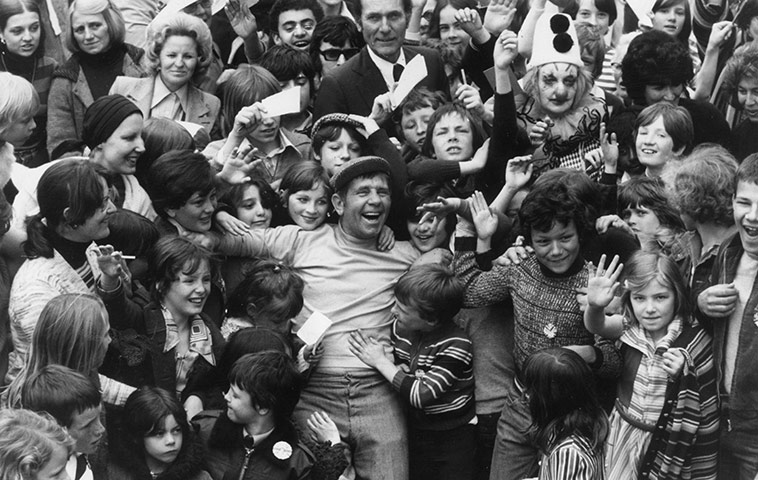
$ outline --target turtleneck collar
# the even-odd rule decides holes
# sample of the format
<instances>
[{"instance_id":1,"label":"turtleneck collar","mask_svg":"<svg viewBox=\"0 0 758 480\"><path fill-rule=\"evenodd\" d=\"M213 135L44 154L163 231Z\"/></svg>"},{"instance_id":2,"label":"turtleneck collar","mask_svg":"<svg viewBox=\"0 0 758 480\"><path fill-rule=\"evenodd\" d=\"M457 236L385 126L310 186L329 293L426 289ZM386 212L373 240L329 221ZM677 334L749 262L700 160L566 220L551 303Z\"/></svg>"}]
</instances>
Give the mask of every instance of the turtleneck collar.
<instances>
[{"instance_id":1,"label":"turtleneck collar","mask_svg":"<svg viewBox=\"0 0 758 480\"><path fill-rule=\"evenodd\" d=\"M97 66L101 67L105 65L114 65L123 61L123 57L126 52L126 48L125 44L117 44L103 52L92 55L85 53L82 51L78 52L78 56L81 64Z\"/></svg>"},{"instance_id":2,"label":"turtleneck collar","mask_svg":"<svg viewBox=\"0 0 758 480\"><path fill-rule=\"evenodd\" d=\"M363 239L355 237L345 231L341 223L342 222L338 222L336 229L337 233L337 237L343 241L353 246L358 247L367 248L376 250L377 241L376 237L369 239Z\"/></svg>"},{"instance_id":3,"label":"turtleneck collar","mask_svg":"<svg viewBox=\"0 0 758 480\"><path fill-rule=\"evenodd\" d=\"M37 60L37 56L36 53L28 57L24 57L13 53L4 48L0 53L2 56L3 62L9 73L22 76L31 75L32 71Z\"/></svg>"},{"instance_id":4,"label":"turtleneck collar","mask_svg":"<svg viewBox=\"0 0 758 480\"><path fill-rule=\"evenodd\" d=\"M70 240L63 237L56 232L53 231L51 235L51 239L54 249L75 269L83 265L87 260L86 250L92 242L83 243Z\"/></svg>"}]
</instances>

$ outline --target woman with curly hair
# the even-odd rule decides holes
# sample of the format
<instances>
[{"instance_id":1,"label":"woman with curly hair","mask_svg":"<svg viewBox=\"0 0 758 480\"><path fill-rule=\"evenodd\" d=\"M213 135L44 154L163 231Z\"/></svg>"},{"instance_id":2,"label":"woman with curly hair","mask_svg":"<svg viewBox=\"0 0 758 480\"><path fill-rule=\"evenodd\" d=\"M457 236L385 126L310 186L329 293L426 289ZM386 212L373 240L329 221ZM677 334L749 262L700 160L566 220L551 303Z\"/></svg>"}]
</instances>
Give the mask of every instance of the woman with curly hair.
<instances>
[{"instance_id":1,"label":"woman with curly hair","mask_svg":"<svg viewBox=\"0 0 758 480\"><path fill-rule=\"evenodd\" d=\"M735 232L732 205L732 198L735 192L735 177L738 165L734 157L723 147L711 144L698 147L681 165L674 176L672 201L679 212L687 231L677 236L669 247L669 252L677 264L690 289L690 299L695 300L700 292L708 286L709 278L720 245Z\"/></svg>"},{"instance_id":2,"label":"woman with curly hair","mask_svg":"<svg viewBox=\"0 0 758 480\"><path fill-rule=\"evenodd\" d=\"M731 133L729 149L740 162L750 154L758 151L758 44L751 43L738 48L727 63L722 73L723 87L729 99L730 109L727 116L733 119L733 128Z\"/></svg>"},{"instance_id":3,"label":"woman with curly hair","mask_svg":"<svg viewBox=\"0 0 758 480\"><path fill-rule=\"evenodd\" d=\"M210 30L204 22L198 18L184 13L178 13L161 24L151 26L150 37L146 52L147 64L153 76L139 79L127 77L120 77L114 82L110 93L122 94L139 106L145 119L156 117L163 117L173 120L191 122L202 126L209 132L214 130L221 104L218 98L202 91L195 86L203 80L211 61L212 51L212 42Z\"/></svg>"}]
</instances>

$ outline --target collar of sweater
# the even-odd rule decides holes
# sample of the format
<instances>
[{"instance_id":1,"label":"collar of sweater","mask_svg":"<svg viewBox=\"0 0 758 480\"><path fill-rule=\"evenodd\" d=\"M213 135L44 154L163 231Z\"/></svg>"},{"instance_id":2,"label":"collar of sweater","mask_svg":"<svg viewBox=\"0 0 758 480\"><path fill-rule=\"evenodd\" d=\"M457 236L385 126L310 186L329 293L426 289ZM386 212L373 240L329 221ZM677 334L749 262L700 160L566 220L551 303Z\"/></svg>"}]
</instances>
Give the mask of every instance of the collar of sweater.
<instances>
[{"instance_id":1,"label":"collar of sweater","mask_svg":"<svg viewBox=\"0 0 758 480\"><path fill-rule=\"evenodd\" d=\"M84 243L76 242L60 236L57 232L51 231L51 239L53 247L66 261L72 267L76 269L83 265L87 260L86 250L92 242Z\"/></svg>"},{"instance_id":2,"label":"collar of sweater","mask_svg":"<svg viewBox=\"0 0 758 480\"><path fill-rule=\"evenodd\" d=\"M355 237L346 232L343 227L340 219L336 228L336 237L340 242L356 248L364 248L372 250L376 250L377 240L377 236L369 239L363 239Z\"/></svg>"}]
</instances>

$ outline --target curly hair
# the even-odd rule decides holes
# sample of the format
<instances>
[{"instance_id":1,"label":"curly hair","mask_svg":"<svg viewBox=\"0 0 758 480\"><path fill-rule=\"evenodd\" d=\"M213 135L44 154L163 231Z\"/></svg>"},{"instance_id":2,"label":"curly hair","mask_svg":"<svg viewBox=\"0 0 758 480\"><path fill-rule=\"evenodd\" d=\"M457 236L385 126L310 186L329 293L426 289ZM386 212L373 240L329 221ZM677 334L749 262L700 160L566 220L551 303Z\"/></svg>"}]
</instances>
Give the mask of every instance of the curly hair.
<instances>
[{"instance_id":1,"label":"curly hair","mask_svg":"<svg viewBox=\"0 0 758 480\"><path fill-rule=\"evenodd\" d=\"M581 243L594 226L594 222L590 222L586 209L582 202L577 199L568 186L562 183L553 183L540 187L536 186L527 195L523 201L519 216L522 232L528 244L532 242L532 231L543 232L549 232L556 224L563 225L568 225L573 221Z\"/></svg>"},{"instance_id":2,"label":"curly hair","mask_svg":"<svg viewBox=\"0 0 758 480\"><path fill-rule=\"evenodd\" d=\"M732 56L727 62L722 72L723 80L723 85L730 98L734 106L738 106L737 97L737 91L740 82L745 79L758 80L758 46L753 43L749 43L741 46L735 50Z\"/></svg>"},{"instance_id":3,"label":"curly hair","mask_svg":"<svg viewBox=\"0 0 758 480\"><path fill-rule=\"evenodd\" d=\"M3 433L0 437L0 478L15 480L31 480L36 478L38 472L44 468L51 459L55 450L61 447L66 453L66 458L73 453L74 442L68 433L49 415L45 413L37 413L23 409L1 409L0 414L0 429Z\"/></svg>"},{"instance_id":4,"label":"curly hair","mask_svg":"<svg viewBox=\"0 0 758 480\"><path fill-rule=\"evenodd\" d=\"M734 181L737 172L738 164L734 156L721 146L716 144L700 144L682 164L675 174L673 202L680 212L689 216L696 222L704 224L713 223L725 226L734 224L732 204L732 198L735 192Z\"/></svg>"},{"instance_id":5,"label":"curly hair","mask_svg":"<svg viewBox=\"0 0 758 480\"><path fill-rule=\"evenodd\" d=\"M167 40L172 36L185 36L195 40L198 58L198 62L193 73L192 80L195 84L199 84L203 79L212 61L212 39L210 30L206 23L199 18L182 12L169 17L163 24L151 25L148 31L148 44L145 50L147 65L153 73L157 75L160 64L160 54Z\"/></svg>"},{"instance_id":6,"label":"curly hair","mask_svg":"<svg viewBox=\"0 0 758 480\"><path fill-rule=\"evenodd\" d=\"M646 105L645 94L645 86L660 85L676 86L688 83L694 76L692 59L687 48L676 39L663 32L653 30L643 33L636 37L630 42L626 55L622 61L622 83L627 90L629 98L638 105Z\"/></svg>"}]
</instances>

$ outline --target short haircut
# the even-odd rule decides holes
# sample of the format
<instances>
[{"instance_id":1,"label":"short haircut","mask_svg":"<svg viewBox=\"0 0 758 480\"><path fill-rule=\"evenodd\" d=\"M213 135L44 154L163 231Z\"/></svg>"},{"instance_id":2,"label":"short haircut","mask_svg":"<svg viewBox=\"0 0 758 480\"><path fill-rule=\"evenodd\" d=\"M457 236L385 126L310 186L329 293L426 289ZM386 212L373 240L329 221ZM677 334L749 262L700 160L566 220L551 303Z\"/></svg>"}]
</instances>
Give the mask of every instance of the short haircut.
<instances>
[{"instance_id":1,"label":"short haircut","mask_svg":"<svg viewBox=\"0 0 758 480\"><path fill-rule=\"evenodd\" d=\"M77 53L82 52L73 34L73 26L72 17L75 12L80 14L89 15L94 15L101 14L108 29L108 33L110 40L110 48L113 48L124 43L126 31L124 19L119 9L109 0L74 0L70 5L68 9L68 27L65 32L65 44L69 51L73 53Z\"/></svg>"},{"instance_id":2,"label":"short haircut","mask_svg":"<svg viewBox=\"0 0 758 480\"><path fill-rule=\"evenodd\" d=\"M645 96L645 86L677 86L686 84L694 77L692 60L688 49L677 40L666 33L660 31L652 30L643 33L634 38L630 43L627 52L622 61L622 83L626 89L630 99L638 105L646 105Z\"/></svg>"},{"instance_id":3,"label":"short haircut","mask_svg":"<svg viewBox=\"0 0 758 480\"><path fill-rule=\"evenodd\" d=\"M294 318L303 309L303 295L304 283L302 279L292 267L272 259L262 259L245 268L244 277L230 295L227 305L227 315L234 317L248 317L248 306L252 304L255 317L250 319L255 323L256 319L268 321L275 324L282 324Z\"/></svg>"},{"instance_id":4,"label":"short haircut","mask_svg":"<svg viewBox=\"0 0 758 480\"><path fill-rule=\"evenodd\" d=\"M556 168L548 171L541 175L534 183L531 189L535 190L535 194L544 189L548 190L557 184L563 184L566 188L566 192L573 197L574 201L583 207L588 225L594 225L603 208L603 203L604 199L603 194L597 182L593 181L584 171L566 168Z\"/></svg>"},{"instance_id":5,"label":"short haircut","mask_svg":"<svg viewBox=\"0 0 758 480\"><path fill-rule=\"evenodd\" d=\"M248 180L241 184L234 185L226 191L220 200L221 202L234 208L238 208L244 198L245 191L251 186L258 187L261 205L265 209L272 210L279 206L279 201L275 191L271 188L270 184L263 179L257 176L253 176Z\"/></svg>"},{"instance_id":6,"label":"short haircut","mask_svg":"<svg viewBox=\"0 0 758 480\"><path fill-rule=\"evenodd\" d=\"M609 26L614 24L618 16L615 0L594 0L594 4L598 11L602 12L607 14L609 18Z\"/></svg>"},{"instance_id":7,"label":"short haircut","mask_svg":"<svg viewBox=\"0 0 758 480\"><path fill-rule=\"evenodd\" d=\"M273 74L279 82L286 82L297 79L301 73L308 79L311 89L311 95L315 95L314 80L317 73L310 55L306 52L288 45L275 45L265 52L258 64Z\"/></svg>"},{"instance_id":8,"label":"short haircut","mask_svg":"<svg viewBox=\"0 0 758 480\"><path fill-rule=\"evenodd\" d=\"M141 135L144 142L145 150L138 159L135 175L143 186L149 182L148 171L158 157L171 150L193 150L197 148L193 137L186 128L175 121L162 117L153 117L145 120Z\"/></svg>"},{"instance_id":9,"label":"short haircut","mask_svg":"<svg viewBox=\"0 0 758 480\"><path fill-rule=\"evenodd\" d=\"M11 480L35 480L39 471L45 467L51 459L55 450L60 447L70 456L73 452L74 442L65 429L46 413L38 413L24 409L0 409L0 471L0 478Z\"/></svg>"},{"instance_id":10,"label":"short haircut","mask_svg":"<svg viewBox=\"0 0 758 480\"><path fill-rule=\"evenodd\" d=\"M281 86L273 74L259 65L240 65L229 77L223 86L222 113L223 126L227 134L232 130L235 117L241 109L281 91Z\"/></svg>"},{"instance_id":11,"label":"short haircut","mask_svg":"<svg viewBox=\"0 0 758 480\"><path fill-rule=\"evenodd\" d=\"M683 107L674 105L667 102L660 102L646 107L638 114L635 123L635 139L639 128L652 124L657 118L661 117L666 131L672 138L674 150L684 149L683 152L685 155L690 153L694 139L694 128L691 116L687 110Z\"/></svg>"},{"instance_id":12,"label":"short haircut","mask_svg":"<svg viewBox=\"0 0 758 480\"><path fill-rule=\"evenodd\" d=\"M356 19L360 24L362 13L363 7L362 2L365 1L369 2L373 0L356 0L353 4L355 8L356 14ZM408 17L411 13L412 9L412 0L402 0L403 10Z\"/></svg>"},{"instance_id":13,"label":"short haircut","mask_svg":"<svg viewBox=\"0 0 758 480\"><path fill-rule=\"evenodd\" d=\"M727 62L722 72L723 84L730 98L732 105L737 106L737 93L740 82L745 79L752 80L758 80L758 46L751 42L743 45L736 49L731 57Z\"/></svg>"},{"instance_id":14,"label":"short haircut","mask_svg":"<svg viewBox=\"0 0 758 480\"><path fill-rule=\"evenodd\" d=\"M353 47L359 49L363 47L365 43L363 38L355 23L351 20L342 16L327 17L317 23L313 33L309 51L315 69L320 73L323 68L320 55L320 47L325 42L337 47L342 47L348 40Z\"/></svg>"},{"instance_id":15,"label":"short haircut","mask_svg":"<svg viewBox=\"0 0 758 480\"><path fill-rule=\"evenodd\" d=\"M686 322L691 322L690 315L691 310L690 301L687 285L677 264L671 257L664 252L660 251L638 250L625 262L622 277L624 288L622 302L626 311L626 317L634 323L637 323L631 304L631 296L634 292L645 288L651 281L656 280L662 285L674 291L676 303L675 308L675 315Z\"/></svg>"},{"instance_id":16,"label":"short haircut","mask_svg":"<svg viewBox=\"0 0 758 480\"><path fill-rule=\"evenodd\" d=\"M740 182L752 183L758 185L758 153L753 153L745 158L740 165L737 171L735 181L735 192L736 194L737 187Z\"/></svg>"},{"instance_id":17,"label":"short haircut","mask_svg":"<svg viewBox=\"0 0 758 480\"><path fill-rule=\"evenodd\" d=\"M150 179L147 188L153 203L153 207L160 216L166 218L168 215L167 210L180 208L196 193L205 196L216 188L215 174L210 164L204 155L188 150L177 150L166 153L158 158L150 168L148 175Z\"/></svg>"},{"instance_id":18,"label":"short haircut","mask_svg":"<svg viewBox=\"0 0 758 480\"><path fill-rule=\"evenodd\" d=\"M573 66L577 68L576 87L576 93L570 109L575 110L585 99L586 95L588 95L593 86L593 81L589 73L583 68ZM539 77L542 70L546 65L540 65L528 70L523 78L523 90L529 97L535 100L539 98Z\"/></svg>"},{"instance_id":19,"label":"short haircut","mask_svg":"<svg viewBox=\"0 0 758 480\"><path fill-rule=\"evenodd\" d=\"M313 153L320 155L321 150L327 141L335 141L340 137L343 131L347 132L351 139L359 144L362 155L367 153L368 149L368 144L366 138L358 132L358 130L351 124L347 122L342 122L335 120L322 123L318 131L312 132L312 138L311 142Z\"/></svg>"},{"instance_id":20,"label":"short haircut","mask_svg":"<svg viewBox=\"0 0 758 480\"><path fill-rule=\"evenodd\" d=\"M422 154L431 158L435 156L432 142L434 129L439 121L449 115L456 115L468 122L472 131L473 141L473 152L475 153L483 144L486 138L486 134L479 118L474 116L468 109L458 102L452 102L444 105L437 109L430 117L424 142L422 146Z\"/></svg>"},{"instance_id":21,"label":"short haircut","mask_svg":"<svg viewBox=\"0 0 758 480\"><path fill-rule=\"evenodd\" d=\"M324 18L324 14L323 9L317 0L276 0L273 4L269 12L270 29L273 34L278 34L279 18L282 13L289 11L306 10L310 10L313 14L317 24Z\"/></svg>"},{"instance_id":22,"label":"short haircut","mask_svg":"<svg viewBox=\"0 0 758 480\"><path fill-rule=\"evenodd\" d=\"M15 123L21 120L29 118L35 115L39 109L40 103L39 97L35 89L31 83L22 77L6 72L0 72L0 83L3 87L0 90L0 138L4 130Z\"/></svg>"},{"instance_id":23,"label":"short haircut","mask_svg":"<svg viewBox=\"0 0 758 480\"><path fill-rule=\"evenodd\" d=\"M67 428L71 427L75 416L89 409L99 407L101 400L101 395L98 387L93 380L83 374L65 366L52 364L42 368L28 377L22 389L21 397L22 407L35 411L48 413L53 416L60 425Z\"/></svg>"},{"instance_id":24,"label":"short haircut","mask_svg":"<svg viewBox=\"0 0 758 480\"><path fill-rule=\"evenodd\" d=\"M188 239L174 235L168 235L159 239L149 254L148 261L150 278L154 281L152 293L153 299L160 302L173 282L177 280L181 273L191 275L198 271L204 263L208 265L210 273L214 274L215 264L213 254L210 250Z\"/></svg>"},{"instance_id":25,"label":"short haircut","mask_svg":"<svg viewBox=\"0 0 758 480\"><path fill-rule=\"evenodd\" d=\"M582 23L577 23L576 28L577 38L579 43L582 60L585 61L585 58L592 61L594 67L591 72L592 78L597 78L602 74L603 66L603 62L606 52L606 45L603 37L600 33L599 28L594 26Z\"/></svg>"},{"instance_id":26,"label":"short haircut","mask_svg":"<svg viewBox=\"0 0 758 480\"><path fill-rule=\"evenodd\" d=\"M272 410L277 426L288 421L299 399L303 384L303 380L293 360L284 353L277 351L266 351L261 353L246 354L236 361L229 374L229 383L249 394L253 406Z\"/></svg>"},{"instance_id":27,"label":"short haircut","mask_svg":"<svg viewBox=\"0 0 758 480\"><path fill-rule=\"evenodd\" d=\"M418 86L413 89L398 107L398 109L402 115L406 115L423 108L431 108L435 110L439 108L447 102L443 93L439 91L431 92L427 86Z\"/></svg>"},{"instance_id":28,"label":"short haircut","mask_svg":"<svg viewBox=\"0 0 758 480\"><path fill-rule=\"evenodd\" d=\"M319 184L323 185L326 192L327 198L331 197L333 191L327 174L324 168L318 162L305 161L293 164L285 171L280 184L280 190L283 194L284 199L297 192L311 190ZM323 127L320 131L324 131ZM288 206L284 205L285 209Z\"/></svg>"},{"instance_id":29,"label":"short haircut","mask_svg":"<svg viewBox=\"0 0 758 480\"><path fill-rule=\"evenodd\" d=\"M172 36L183 36L191 38L195 41L198 58L198 62L193 73L192 81L198 84L203 80L213 58L213 43L210 30L207 24L199 18L179 11L167 18L162 24L150 26L148 44L145 49L145 54L148 66L156 74L160 66L160 54L167 40Z\"/></svg>"},{"instance_id":30,"label":"short haircut","mask_svg":"<svg viewBox=\"0 0 758 480\"><path fill-rule=\"evenodd\" d=\"M623 218L623 212L631 208L644 207L652 211L656 216L662 226L682 231L683 225L679 213L670 200L664 182L659 178L652 178L644 176L638 176L630 179L619 187L618 198L619 212Z\"/></svg>"},{"instance_id":31,"label":"short haircut","mask_svg":"<svg viewBox=\"0 0 758 480\"><path fill-rule=\"evenodd\" d=\"M424 203L436 202L439 197L449 198L459 196L451 187L443 183L434 183L417 181L413 180L407 184L405 190L405 196L406 218L408 222L418 223L424 214L416 209ZM445 217L447 221L446 226L446 231L448 236L452 234L455 228L456 222L456 212L452 212Z\"/></svg>"},{"instance_id":32,"label":"short haircut","mask_svg":"<svg viewBox=\"0 0 758 480\"><path fill-rule=\"evenodd\" d=\"M404 304L416 308L421 315L426 321L442 325L452 322L454 317L462 309L465 290L465 285L450 268L440 264L424 264L410 268L397 282L394 292L396 300Z\"/></svg>"},{"instance_id":33,"label":"short haircut","mask_svg":"<svg viewBox=\"0 0 758 480\"><path fill-rule=\"evenodd\" d=\"M123 439L133 452L144 453L144 438L154 434L163 427L163 423L167 417L173 416L183 435L182 451L186 451L191 443L189 438L190 428L184 408L175 395L161 388L153 386L143 386L129 396L123 408L122 418L123 431L127 437Z\"/></svg>"},{"instance_id":34,"label":"short haircut","mask_svg":"<svg viewBox=\"0 0 758 480\"><path fill-rule=\"evenodd\" d=\"M594 222L590 225L584 206L570 191L565 184L556 183L543 188L533 188L524 199L519 214L519 218L522 228L522 232L528 244L532 242L532 230L539 232L549 232L554 226L559 225L567 226L573 221L581 242L594 226Z\"/></svg>"},{"instance_id":35,"label":"short haircut","mask_svg":"<svg viewBox=\"0 0 758 480\"><path fill-rule=\"evenodd\" d=\"M675 174L673 202L681 213L687 215L697 222L703 224L713 223L725 226L731 226L734 222L732 204L732 200L735 190L735 181L738 164L734 156L721 146L716 144L701 144L695 148L691 155L679 166Z\"/></svg>"}]
</instances>

